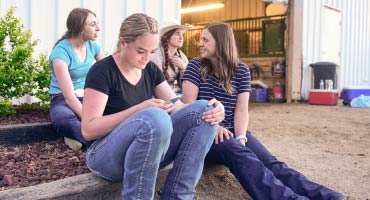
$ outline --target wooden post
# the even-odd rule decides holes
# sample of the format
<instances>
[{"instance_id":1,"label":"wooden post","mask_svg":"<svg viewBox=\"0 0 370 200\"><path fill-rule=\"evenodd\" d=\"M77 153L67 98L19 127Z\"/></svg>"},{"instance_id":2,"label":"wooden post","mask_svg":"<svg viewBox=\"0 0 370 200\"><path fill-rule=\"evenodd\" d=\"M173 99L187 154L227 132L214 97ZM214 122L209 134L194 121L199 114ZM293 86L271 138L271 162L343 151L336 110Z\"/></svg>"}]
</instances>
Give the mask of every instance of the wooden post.
<instances>
[{"instance_id":1,"label":"wooden post","mask_svg":"<svg viewBox=\"0 0 370 200\"><path fill-rule=\"evenodd\" d=\"M287 102L291 102L293 100L301 100L302 73L302 44L303 22L303 0L289 0L288 17L288 47L287 60L288 58L287 67L287 78L286 92Z\"/></svg>"}]
</instances>

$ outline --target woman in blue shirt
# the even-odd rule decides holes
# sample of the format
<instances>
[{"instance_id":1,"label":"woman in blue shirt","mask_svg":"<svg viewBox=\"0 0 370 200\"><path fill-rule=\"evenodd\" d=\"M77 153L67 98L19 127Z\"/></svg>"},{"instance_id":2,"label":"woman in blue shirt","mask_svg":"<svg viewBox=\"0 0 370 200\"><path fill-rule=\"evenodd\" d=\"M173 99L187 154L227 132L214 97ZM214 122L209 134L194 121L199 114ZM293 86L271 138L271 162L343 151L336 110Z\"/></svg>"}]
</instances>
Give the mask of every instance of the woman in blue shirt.
<instances>
[{"instance_id":1,"label":"woman in blue shirt","mask_svg":"<svg viewBox=\"0 0 370 200\"><path fill-rule=\"evenodd\" d=\"M339 200L346 199L343 195L326 187L308 180L304 175L289 167L284 163L276 159L251 133L247 131L249 119L248 108L249 96L251 91L250 82L250 72L248 67L238 59L236 46L232 29L227 23L211 23L204 28L201 38L200 45L201 58L194 59L189 63L183 76L182 90L184 103L189 103L201 99L207 100L215 98L223 104L225 109L225 119L219 124L214 143L207 155L206 161L227 166L237 179L245 190L253 199L260 200L282 200L295 199L306 200L310 199L323 200Z\"/></svg>"},{"instance_id":2,"label":"woman in blue shirt","mask_svg":"<svg viewBox=\"0 0 370 200\"><path fill-rule=\"evenodd\" d=\"M65 137L66 144L72 149L77 150L81 148L82 144L86 145L86 140L82 137L80 120L82 109L83 90L86 76L94 61L102 59L104 56L96 42L100 28L97 21L95 13L87 9L81 8L74 8L69 14L67 20L67 31L56 43L49 58L51 70L51 78L49 94L51 95L51 101L50 118L56 131Z\"/></svg>"}]
</instances>

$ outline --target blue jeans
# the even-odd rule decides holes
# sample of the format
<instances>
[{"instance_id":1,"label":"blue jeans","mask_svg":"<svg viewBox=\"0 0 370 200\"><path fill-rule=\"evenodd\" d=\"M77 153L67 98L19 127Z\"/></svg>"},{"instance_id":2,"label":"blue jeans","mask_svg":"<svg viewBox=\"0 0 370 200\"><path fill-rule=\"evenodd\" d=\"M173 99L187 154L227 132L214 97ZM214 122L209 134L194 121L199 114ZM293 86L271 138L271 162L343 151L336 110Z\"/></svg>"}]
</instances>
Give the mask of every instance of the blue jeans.
<instances>
[{"instance_id":1,"label":"blue jeans","mask_svg":"<svg viewBox=\"0 0 370 200\"><path fill-rule=\"evenodd\" d=\"M160 108L148 108L136 113L125 120L106 136L95 141L88 149L86 155L86 162L91 171L97 175L112 181L123 181L122 199L128 200L133 199L153 199L157 174L158 170L163 168L173 161L173 167L170 171L161 194L161 199L193 199L195 192L195 187L199 180L203 169L205 157L211 146L216 133L216 126L212 126L200 118L203 112L213 108L206 105L207 101L197 101L170 115Z\"/></svg>"},{"instance_id":2,"label":"blue jeans","mask_svg":"<svg viewBox=\"0 0 370 200\"><path fill-rule=\"evenodd\" d=\"M50 119L52 123L58 134L61 134L62 136L77 140L83 144L85 146L89 143L83 138L81 128L81 121L80 119L72 110L67 104L63 95L61 95L53 98L51 102L51 107L49 112L50 114ZM79 99L82 104L82 98L79 98Z\"/></svg>"},{"instance_id":3,"label":"blue jeans","mask_svg":"<svg viewBox=\"0 0 370 200\"><path fill-rule=\"evenodd\" d=\"M326 187L308 180L304 175L289 167L284 163L276 159L250 132L247 132L248 141L244 147L235 137L218 144L213 144L209 152L206 157L206 161L226 165L238 180L246 192L255 200L277 200L300 199L330 200L334 200L343 197L343 195Z\"/></svg>"}]
</instances>

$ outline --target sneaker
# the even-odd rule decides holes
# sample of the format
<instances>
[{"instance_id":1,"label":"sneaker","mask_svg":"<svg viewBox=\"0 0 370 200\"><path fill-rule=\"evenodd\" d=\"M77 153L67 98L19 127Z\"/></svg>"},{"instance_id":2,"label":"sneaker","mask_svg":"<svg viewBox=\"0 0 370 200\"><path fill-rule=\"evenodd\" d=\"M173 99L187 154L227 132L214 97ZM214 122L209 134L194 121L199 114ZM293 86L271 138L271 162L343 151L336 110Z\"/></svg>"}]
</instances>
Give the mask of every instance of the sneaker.
<instances>
[{"instance_id":1,"label":"sneaker","mask_svg":"<svg viewBox=\"0 0 370 200\"><path fill-rule=\"evenodd\" d=\"M64 136L64 141L67 146L71 149L75 151L77 151L81 149L82 147L82 143L79 142L79 141L65 137Z\"/></svg>"}]
</instances>

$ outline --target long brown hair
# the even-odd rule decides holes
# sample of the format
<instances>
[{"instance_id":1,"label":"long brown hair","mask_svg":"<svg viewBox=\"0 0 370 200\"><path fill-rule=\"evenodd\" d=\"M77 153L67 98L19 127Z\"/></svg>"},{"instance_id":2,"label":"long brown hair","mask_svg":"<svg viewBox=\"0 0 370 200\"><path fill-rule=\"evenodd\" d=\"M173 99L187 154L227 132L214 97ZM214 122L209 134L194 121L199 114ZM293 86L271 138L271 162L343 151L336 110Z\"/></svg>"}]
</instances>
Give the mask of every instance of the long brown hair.
<instances>
[{"instance_id":1,"label":"long brown hair","mask_svg":"<svg viewBox=\"0 0 370 200\"><path fill-rule=\"evenodd\" d=\"M165 57L164 61L164 65L162 66L163 70L163 73L167 81L169 79L169 75L167 71L168 67L169 66L174 67L170 60L170 56L168 52L169 45L169 41L170 39L177 30L176 28L165 33L161 38L161 46L163 47L164 53L164 57ZM177 48L177 52L180 58L181 58L181 55L180 50L181 49Z\"/></svg>"},{"instance_id":2,"label":"long brown hair","mask_svg":"<svg viewBox=\"0 0 370 200\"><path fill-rule=\"evenodd\" d=\"M137 38L146 34L153 34L158 33L158 22L153 18L145 14L141 13L136 13L127 17L122 23L120 28L119 37L117 44L117 48L116 52L117 54L120 50L120 46L121 38L123 39L125 43L129 43L134 42Z\"/></svg>"},{"instance_id":3,"label":"long brown hair","mask_svg":"<svg viewBox=\"0 0 370 200\"><path fill-rule=\"evenodd\" d=\"M69 13L66 24L67 28L67 30L63 36L55 43L54 47L62 40L64 39L76 37L80 35L83 32L85 24L87 18L89 13L95 16L96 18L96 14L90 10L85 8L75 8Z\"/></svg>"},{"instance_id":4,"label":"long brown hair","mask_svg":"<svg viewBox=\"0 0 370 200\"><path fill-rule=\"evenodd\" d=\"M215 40L216 42L216 48L217 66L213 66L210 60L203 58L202 63L201 76L203 81L205 81L207 76L213 73L217 74L220 80L220 86L229 94L234 94L234 89L231 82L233 77L234 77L237 66L239 60L233 32L231 27L227 23L219 22L211 23L205 26L204 29L207 29Z\"/></svg>"}]
</instances>

